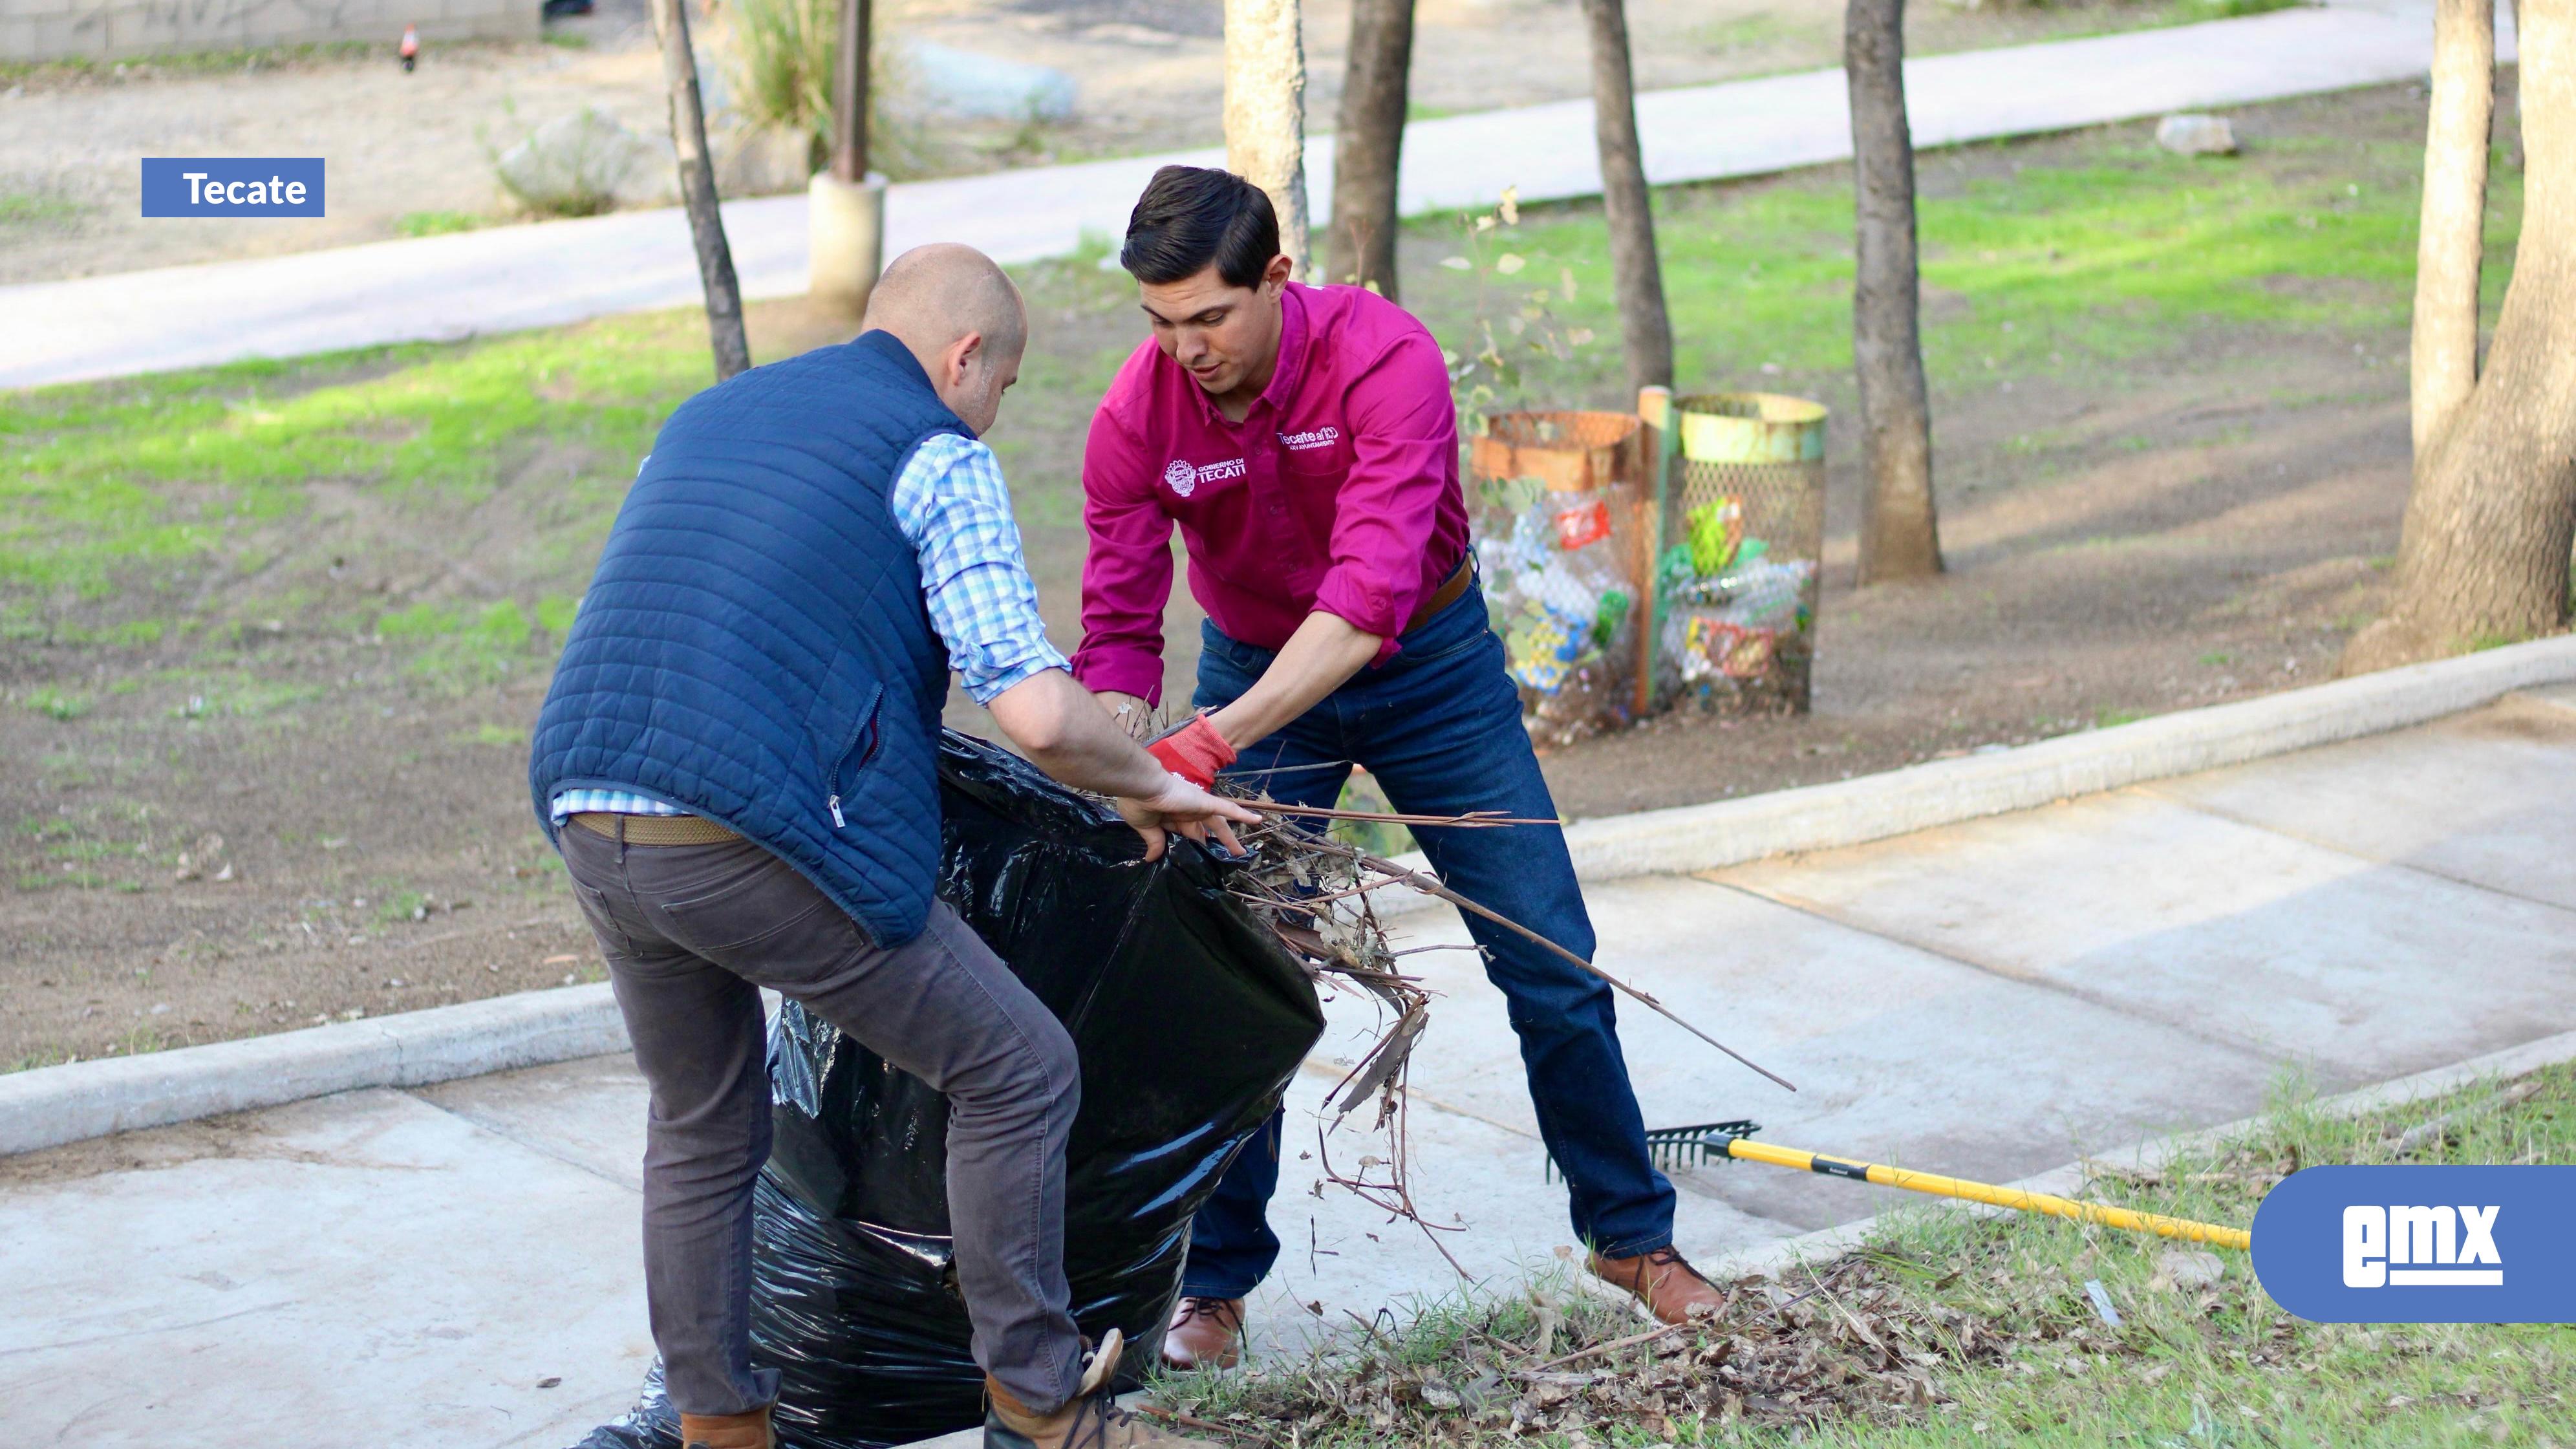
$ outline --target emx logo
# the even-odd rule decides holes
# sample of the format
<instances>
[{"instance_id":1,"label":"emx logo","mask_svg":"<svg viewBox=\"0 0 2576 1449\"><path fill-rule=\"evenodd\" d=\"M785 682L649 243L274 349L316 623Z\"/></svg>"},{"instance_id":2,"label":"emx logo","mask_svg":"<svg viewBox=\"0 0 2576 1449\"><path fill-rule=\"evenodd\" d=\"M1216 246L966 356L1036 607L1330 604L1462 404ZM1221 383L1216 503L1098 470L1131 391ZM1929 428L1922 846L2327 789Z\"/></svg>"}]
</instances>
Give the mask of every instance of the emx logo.
<instances>
[{"instance_id":1,"label":"emx logo","mask_svg":"<svg viewBox=\"0 0 2576 1449\"><path fill-rule=\"evenodd\" d=\"M2347 1288L2418 1287L2502 1287L2504 1276L2493 1233L2502 1205L2394 1205L2349 1205L2343 1212L2343 1283Z\"/></svg>"},{"instance_id":2,"label":"emx logo","mask_svg":"<svg viewBox=\"0 0 2576 1449\"><path fill-rule=\"evenodd\" d=\"M2296 1172L2266 1195L2253 1224L2253 1265L2264 1288L2283 1308L2306 1319L2334 1322L2576 1322L2576 1167L2426 1167L2322 1167Z\"/></svg>"}]
</instances>

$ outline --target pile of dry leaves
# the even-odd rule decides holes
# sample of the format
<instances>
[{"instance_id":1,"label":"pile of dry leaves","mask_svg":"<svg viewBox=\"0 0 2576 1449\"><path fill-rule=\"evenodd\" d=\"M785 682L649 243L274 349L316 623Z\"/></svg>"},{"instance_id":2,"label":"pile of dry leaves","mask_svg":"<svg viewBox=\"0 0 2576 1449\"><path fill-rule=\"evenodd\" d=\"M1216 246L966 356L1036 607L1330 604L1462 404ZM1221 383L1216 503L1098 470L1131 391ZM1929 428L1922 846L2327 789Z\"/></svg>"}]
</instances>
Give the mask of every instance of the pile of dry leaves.
<instances>
[{"instance_id":1,"label":"pile of dry leaves","mask_svg":"<svg viewBox=\"0 0 2576 1449\"><path fill-rule=\"evenodd\" d=\"M1235 1375L1176 1377L1157 1385L1156 1400L1167 1415L1243 1440L1295 1447L1389 1443L1468 1446L1545 1434L1562 1435L1578 1449L1616 1427L1668 1443L1723 1424L1785 1425L1833 1420L1905 1421L1944 1401L1941 1377L1961 1365L2000 1358L2005 1344L1980 1332L1967 1314L1899 1289L1883 1260L1853 1257L1780 1282L1753 1277L1730 1282L1720 1312L1687 1325L1646 1328L1632 1311L1560 1280L1519 1297L1434 1306L1398 1328L1385 1319L1342 1333L1304 1362L1278 1360Z\"/></svg>"}]
</instances>

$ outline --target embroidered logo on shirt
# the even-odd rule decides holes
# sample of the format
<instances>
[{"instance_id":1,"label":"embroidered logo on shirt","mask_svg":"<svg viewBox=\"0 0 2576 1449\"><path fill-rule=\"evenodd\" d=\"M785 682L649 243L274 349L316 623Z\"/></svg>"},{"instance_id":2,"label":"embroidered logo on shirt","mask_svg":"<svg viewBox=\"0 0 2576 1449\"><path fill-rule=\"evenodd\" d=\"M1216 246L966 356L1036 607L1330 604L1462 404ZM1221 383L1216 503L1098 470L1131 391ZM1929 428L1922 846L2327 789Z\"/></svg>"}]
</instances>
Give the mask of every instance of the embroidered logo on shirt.
<instances>
[{"instance_id":1,"label":"embroidered logo on shirt","mask_svg":"<svg viewBox=\"0 0 2576 1449\"><path fill-rule=\"evenodd\" d=\"M1239 458L1198 466L1179 460L1170 461L1164 471L1163 479L1176 495L1185 498L1191 496L1198 484L1244 476L1247 470L1245 460Z\"/></svg>"},{"instance_id":2,"label":"embroidered logo on shirt","mask_svg":"<svg viewBox=\"0 0 2576 1449\"><path fill-rule=\"evenodd\" d=\"M1283 433L1278 435L1280 442L1290 450L1301 451L1329 447L1340 438L1341 434L1336 427L1328 425L1317 429L1293 433Z\"/></svg>"}]
</instances>

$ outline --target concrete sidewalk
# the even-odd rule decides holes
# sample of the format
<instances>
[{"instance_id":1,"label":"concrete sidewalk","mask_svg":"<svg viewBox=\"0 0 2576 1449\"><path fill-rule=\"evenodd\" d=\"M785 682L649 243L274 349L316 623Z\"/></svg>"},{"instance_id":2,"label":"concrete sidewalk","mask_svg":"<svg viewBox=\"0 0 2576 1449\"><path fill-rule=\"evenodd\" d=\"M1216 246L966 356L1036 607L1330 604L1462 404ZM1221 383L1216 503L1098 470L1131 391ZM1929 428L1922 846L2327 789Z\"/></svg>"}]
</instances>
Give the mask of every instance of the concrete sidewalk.
<instances>
[{"instance_id":1,"label":"concrete sidewalk","mask_svg":"<svg viewBox=\"0 0 2576 1449\"><path fill-rule=\"evenodd\" d=\"M1784 1094L1643 1012L1628 1011L1623 1038L1652 1125L1757 1116L1775 1141L2003 1181L2168 1131L2252 1115L2284 1071L2301 1070L2323 1092L2397 1077L2576 1029L2576 686L2554 685L2415 728L1836 851L1592 887L1603 962L1800 1086ZM0 1160L0 1394L14 1443L83 1445L563 1445L624 1408L648 1364L634 1222L643 1094L625 1061L598 1058L413 1090L371 1090ZM1412 1122L1416 1195L1472 1274L1506 1275L1570 1242L1560 1188L1548 1183L1503 1006L1462 951L1411 956L1442 994L1418 1058ZM1457 1287L1458 1279L1410 1225L1386 1223L1337 1191L1315 1196L1316 1104L1367 1021L1348 998L1292 1094L1287 1168L1272 1220L1288 1247L1252 1318L1264 1347ZM1680 1246L1706 1260L1887 1209L1890 1195L1858 1184L1740 1165L1680 1172ZM1444 910L1408 918L1406 946L1465 939ZM1344 1131L1332 1151L1345 1170L1375 1143Z\"/></svg>"},{"instance_id":2,"label":"concrete sidewalk","mask_svg":"<svg viewBox=\"0 0 2576 1449\"><path fill-rule=\"evenodd\" d=\"M414 340L448 339L697 302L701 293L685 219L673 209L372 244L311 253L0 288L0 387L20 387ZM2336 0L2331 4L2171 28L1924 58L1906 65L1915 143L1929 147L2418 78L2429 65L2431 6L2423 0ZM1151 171L1171 161L1216 165L1222 153L1206 150L896 185L888 198L889 254L929 240L964 240L1012 264L1073 251L1085 235L1115 237ZM1849 156L1846 84L1836 69L1648 93L1638 99L1646 169L1657 184L1764 174ZM1574 101L1417 122L1407 128L1400 203L1408 215L1490 205L1511 185L1530 201L1594 195L1600 188L1588 101ZM806 286L806 199L795 195L726 205L727 229L745 294L754 299L802 294ZM1309 146L1309 192L1320 214L1331 197L1332 141L1321 137Z\"/></svg>"}]
</instances>

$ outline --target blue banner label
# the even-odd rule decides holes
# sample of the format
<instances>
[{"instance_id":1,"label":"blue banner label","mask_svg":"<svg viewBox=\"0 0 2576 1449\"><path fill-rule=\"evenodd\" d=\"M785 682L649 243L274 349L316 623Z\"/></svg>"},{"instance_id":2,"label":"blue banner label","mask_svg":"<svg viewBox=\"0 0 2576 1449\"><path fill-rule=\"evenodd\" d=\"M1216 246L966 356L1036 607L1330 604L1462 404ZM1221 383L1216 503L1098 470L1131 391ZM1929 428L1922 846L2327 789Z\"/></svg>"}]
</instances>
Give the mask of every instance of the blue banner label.
<instances>
[{"instance_id":1,"label":"blue banner label","mask_svg":"<svg viewBox=\"0 0 2576 1449\"><path fill-rule=\"evenodd\" d=\"M324 159L314 158L142 158L141 163L141 217L324 217Z\"/></svg>"},{"instance_id":2,"label":"blue banner label","mask_svg":"<svg viewBox=\"0 0 2576 1449\"><path fill-rule=\"evenodd\" d=\"M2299 1170L2272 1189L2255 1213L2252 1262L2261 1286L2284 1310L2320 1322L2576 1323L2576 1166L2331 1166Z\"/></svg>"}]
</instances>

